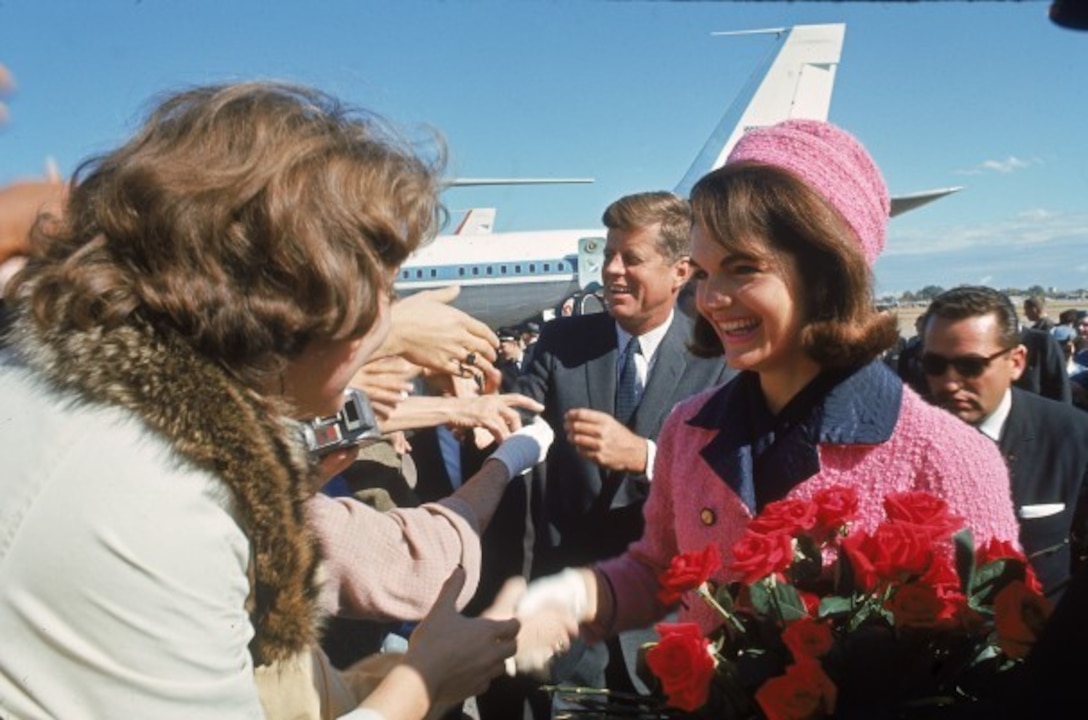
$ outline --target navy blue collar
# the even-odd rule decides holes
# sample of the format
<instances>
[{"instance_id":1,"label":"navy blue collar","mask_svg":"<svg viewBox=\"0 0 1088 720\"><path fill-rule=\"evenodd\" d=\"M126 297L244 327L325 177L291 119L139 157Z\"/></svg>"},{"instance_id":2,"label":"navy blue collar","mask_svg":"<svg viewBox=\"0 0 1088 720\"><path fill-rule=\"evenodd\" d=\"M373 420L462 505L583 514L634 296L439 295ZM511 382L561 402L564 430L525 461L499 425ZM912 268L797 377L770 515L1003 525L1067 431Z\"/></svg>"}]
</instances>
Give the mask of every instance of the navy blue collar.
<instances>
[{"instance_id":1,"label":"navy blue collar","mask_svg":"<svg viewBox=\"0 0 1088 720\"><path fill-rule=\"evenodd\" d=\"M757 373L744 371L710 398L688 424L694 427L719 431L700 453L719 477L731 487L753 512L758 512L765 504L783 498L794 486L819 472L818 444L875 445L888 441L898 420L902 397L902 381L883 362L874 361L858 368L821 373L776 415L771 415L764 401Z\"/></svg>"}]
</instances>

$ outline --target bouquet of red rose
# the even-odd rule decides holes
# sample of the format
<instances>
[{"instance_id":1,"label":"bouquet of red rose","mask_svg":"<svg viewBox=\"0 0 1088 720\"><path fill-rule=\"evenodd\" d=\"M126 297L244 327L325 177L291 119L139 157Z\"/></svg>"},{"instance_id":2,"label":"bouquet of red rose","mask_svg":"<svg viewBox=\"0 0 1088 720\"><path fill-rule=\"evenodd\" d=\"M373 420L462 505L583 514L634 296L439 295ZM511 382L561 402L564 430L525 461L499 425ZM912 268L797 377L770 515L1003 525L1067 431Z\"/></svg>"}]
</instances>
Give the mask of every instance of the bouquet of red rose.
<instances>
[{"instance_id":1,"label":"bouquet of red rose","mask_svg":"<svg viewBox=\"0 0 1088 720\"><path fill-rule=\"evenodd\" d=\"M675 557L660 579L662 602L707 602L722 616L722 627L706 638L695 623L658 624L660 641L647 647L644 661L663 697L657 706L639 706L637 716L628 704L616 714L597 708L596 714L650 717L766 718L770 720L805 720L813 718L926 718L943 708L991 701L1001 679L1023 659L1051 610L1024 555L1005 543L992 542L976 549L971 534L940 499L923 491L889 495L884 502L886 520L870 533L851 526L858 503L854 489L836 486L808 500L788 499L766 505L734 549L729 572L740 580L716 588L709 580L722 564L716 545Z\"/></svg>"}]
</instances>

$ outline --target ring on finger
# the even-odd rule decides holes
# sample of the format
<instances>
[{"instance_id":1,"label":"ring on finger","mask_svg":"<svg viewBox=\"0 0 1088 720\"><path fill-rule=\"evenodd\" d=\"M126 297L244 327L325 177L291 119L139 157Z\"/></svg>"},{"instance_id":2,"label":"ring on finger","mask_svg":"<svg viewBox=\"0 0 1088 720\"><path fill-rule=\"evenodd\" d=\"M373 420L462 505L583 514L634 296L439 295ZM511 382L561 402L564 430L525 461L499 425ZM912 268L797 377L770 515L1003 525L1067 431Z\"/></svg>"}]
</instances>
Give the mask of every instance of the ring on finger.
<instances>
[{"instance_id":1,"label":"ring on finger","mask_svg":"<svg viewBox=\"0 0 1088 720\"><path fill-rule=\"evenodd\" d=\"M469 352L465 360L465 364L471 366L475 364L477 357L475 352Z\"/></svg>"}]
</instances>

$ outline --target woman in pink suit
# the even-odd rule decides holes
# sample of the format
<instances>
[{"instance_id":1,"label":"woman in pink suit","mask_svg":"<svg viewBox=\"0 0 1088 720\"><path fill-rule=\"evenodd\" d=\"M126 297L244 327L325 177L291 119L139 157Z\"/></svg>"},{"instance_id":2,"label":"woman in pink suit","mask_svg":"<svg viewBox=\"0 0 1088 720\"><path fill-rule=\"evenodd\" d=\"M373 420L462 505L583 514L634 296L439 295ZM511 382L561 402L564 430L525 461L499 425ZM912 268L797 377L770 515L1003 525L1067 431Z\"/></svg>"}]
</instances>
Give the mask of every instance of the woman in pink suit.
<instances>
[{"instance_id":1,"label":"woman in pink suit","mask_svg":"<svg viewBox=\"0 0 1088 720\"><path fill-rule=\"evenodd\" d=\"M693 190L692 264L695 268L698 321L693 346L741 371L733 380L688 399L673 410L660 435L652 489L645 507L645 533L622 555L589 568L571 569L533 582L520 608L523 618L550 602L565 605L582 623L582 634L592 641L655 622L674 609L658 601L659 576L675 555L717 543L724 563L711 579L720 585L740 578L729 572L733 547L765 504L785 498L809 498L830 485L850 485L860 492L858 527L871 531L883 518L883 498L890 493L921 489L940 496L973 532L978 543L994 538L1018 545L1006 467L994 443L948 413L925 403L877 358L897 338L896 318L874 309L871 266L884 245L890 200L880 172L864 147L851 135L825 122L794 120L746 133L723 166L702 178ZM680 620L697 621L706 633L721 623L721 617L699 602L679 608Z\"/></svg>"}]
</instances>

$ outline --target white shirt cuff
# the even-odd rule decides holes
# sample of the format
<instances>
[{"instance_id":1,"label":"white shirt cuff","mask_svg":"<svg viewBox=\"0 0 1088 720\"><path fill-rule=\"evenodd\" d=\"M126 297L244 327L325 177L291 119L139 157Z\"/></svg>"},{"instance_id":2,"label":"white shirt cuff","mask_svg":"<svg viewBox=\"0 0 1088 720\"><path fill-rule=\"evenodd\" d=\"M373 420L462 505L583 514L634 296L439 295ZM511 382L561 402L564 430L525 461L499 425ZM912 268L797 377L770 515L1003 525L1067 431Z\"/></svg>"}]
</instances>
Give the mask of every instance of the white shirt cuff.
<instances>
[{"instance_id":1,"label":"white shirt cuff","mask_svg":"<svg viewBox=\"0 0 1088 720\"><path fill-rule=\"evenodd\" d=\"M652 481L653 477L653 471L656 454L656 445L654 441L647 439L647 458L645 475L648 481Z\"/></svg>"}]
</instances>

